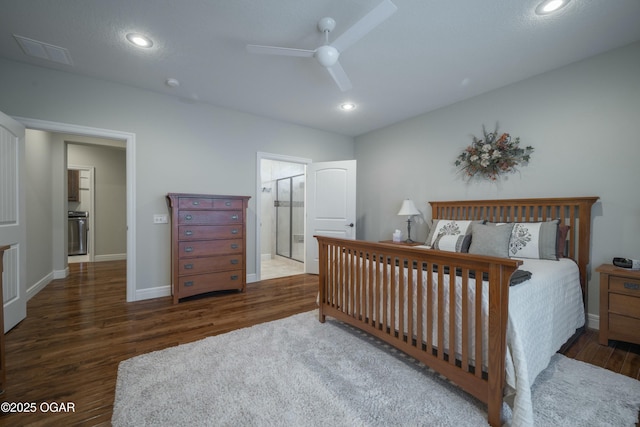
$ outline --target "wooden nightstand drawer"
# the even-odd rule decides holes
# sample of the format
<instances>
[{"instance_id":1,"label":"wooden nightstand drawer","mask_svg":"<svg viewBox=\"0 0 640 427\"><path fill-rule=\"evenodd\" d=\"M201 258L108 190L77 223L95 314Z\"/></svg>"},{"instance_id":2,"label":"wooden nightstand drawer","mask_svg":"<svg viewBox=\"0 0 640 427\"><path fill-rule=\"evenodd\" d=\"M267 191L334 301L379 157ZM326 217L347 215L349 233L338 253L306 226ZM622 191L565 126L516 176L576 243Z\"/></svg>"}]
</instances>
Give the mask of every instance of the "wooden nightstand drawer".
<instances>
[{"instance_id":1,"label":"wooden nightstand drawer","mask_svg":"<svg viewBox=\"0 0 640 427\"><path fill-rule=\"evenodd\" d=\"M628 278L621 277L611 276L609 282L609 287L610 291L615 291L625 293L632 295L636 295L640 298L640 280L635 280Z\"/></svg>"},{"instance_id":2,"label":"wooden nightstand drawer","mask_svg":"<svg viewBox=\"0 0 640 427\"><path fill-rule=\"evenodd\" d=\"M609 319L609 329L608 333L612 336L613 339L618 339L626 341L637 342L637 334L640 329L640 319L614 314L610 314Z\"/></svg>"},{"instance_id":3,"label":"wooden nightstand drawer","mask_svg":"<svg viewBox=\"0 0 640 427\"><path fill-rule=\"evenodd\" d=\"M609 297L609 312L634 317L640 319L640 298L630 296L611 293Z\"/></svg>"}]
</instances>

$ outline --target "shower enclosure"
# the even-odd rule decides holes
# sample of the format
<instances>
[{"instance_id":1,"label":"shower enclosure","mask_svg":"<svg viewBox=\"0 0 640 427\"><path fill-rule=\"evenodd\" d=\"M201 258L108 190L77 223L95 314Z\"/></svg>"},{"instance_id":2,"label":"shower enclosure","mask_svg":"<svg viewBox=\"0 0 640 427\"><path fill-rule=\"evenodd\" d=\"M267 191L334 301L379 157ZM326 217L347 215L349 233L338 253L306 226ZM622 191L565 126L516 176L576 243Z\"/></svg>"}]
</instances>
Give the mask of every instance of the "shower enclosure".
<instances>
[{"instance_id":1,"label":"shower enclosure","mask_svg":"<svg viewBox=\"0 0 640 427\"><path fill-rule=\"evenodd\" d=\"M276 180L276 200L273 202L276 209L276 254L280 256L286 257L297 261L304 262L304 204L305 178L304 174L302 174Z\"/></svg>"}]
</instances>

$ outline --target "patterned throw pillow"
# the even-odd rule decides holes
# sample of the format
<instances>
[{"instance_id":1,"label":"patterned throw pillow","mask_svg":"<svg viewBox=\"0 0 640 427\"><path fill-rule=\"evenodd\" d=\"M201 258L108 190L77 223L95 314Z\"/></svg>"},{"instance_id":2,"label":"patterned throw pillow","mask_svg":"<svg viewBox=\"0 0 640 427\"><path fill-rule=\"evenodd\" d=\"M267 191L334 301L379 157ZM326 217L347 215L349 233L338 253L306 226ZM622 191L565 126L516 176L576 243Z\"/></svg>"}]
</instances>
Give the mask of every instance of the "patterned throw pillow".
<instances>
[{"instance_id":1,"label":"patterned throw pillow","mask_svg":"<svg viewBox=\"0 0 640 427\"><path fill-rule=\"evenodd\" d=\"M471 234L465 234L453 235L439 234L436 238L432 246L433 249L444 250L442 251L460 252L467 253L471 242Z\"/></svg>"},{"instance_id":2,"label":"patterned throw pillow","mask_svg":"<svg viewBox=\"0 0 640 427\"><path fill-rule=\"evenodd\" d=\"M558 260L557 249L558 244L557 240L559 219L554 221L521 223L514 223L514 225L509 244L509 256L516 258L525 258Z\"/></svg>"},{"instance_id":3,"label":"patterned throw pillow","mask_svg":"<svg viewBox=\"0 0 640 427\"><path fill-rule=\"evenodd\" d=\"M468 246L463 245L464 240L458 241L458 237L470 234L471 230L470 224L474 222L478 222L482 223L484 221L456 220L447 220L437 219L432 222L425 245L430 246L436 249L436 241L439 237L438 247L443 250L455 250L456 252L460 252L464 249L468 249ZM443 236L452 236L450 237L446 237L443 241ZM449 249L453 247L455 249Z\"/></svg>"}]
</instances>

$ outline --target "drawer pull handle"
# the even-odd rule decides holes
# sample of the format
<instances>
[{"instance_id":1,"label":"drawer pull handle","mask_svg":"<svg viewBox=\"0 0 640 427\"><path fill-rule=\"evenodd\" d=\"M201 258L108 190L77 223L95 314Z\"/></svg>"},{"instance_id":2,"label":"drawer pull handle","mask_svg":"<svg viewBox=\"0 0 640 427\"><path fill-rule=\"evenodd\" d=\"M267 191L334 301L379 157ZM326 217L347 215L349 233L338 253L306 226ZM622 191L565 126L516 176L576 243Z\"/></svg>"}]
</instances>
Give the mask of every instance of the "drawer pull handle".
<instances>
[{"instance_id":1,"label":"drawer pull handle","mask_svg":"<svg viewBox=\"0 0 640 427\"><path fill-rule=\"evenodd\" d=\"M185 263L184 268L188 270L190 269L193 269L193 264L186 264Z\"/></svg>"},{"instance_id":2,"label":"drawer pull handle","mask_svg":"<svg viewBox=\"0 0 640 427\"><path fill-rule=\"evenodd\" d=\"M236 249L238 248L238 244L231 244L231 249Z\"/></svg>"},{"instance_id":3,"label":"drawer pull handle","mask_svg":"<svg viewBox=\"0 0 640 427\"><path fill-rule=\"evenodd\" d=\"M229 278L231 278L231 280L236 280L240 277L237 275L233 275Z\"/></svg>"},{"instance_id":4,"label":"drawer pull handle","mask_svg":"<svg viewBox=\"0 0 640 427\"><path fill-rule=\"evenodd\" d=\"M229 207L229 205L230 207L232 203L230 201L226 201L225 204L225 206Z\"/></svg>"},{"instance_id":5,"label":"drawer pull handle","mask_svg":"<svg viewBox=\"0 0 640 427\"><path fill-rule=\"evenodd\" d=\"M236 265L240 262L239 261L238 259L234 259L230 260L230 263L234 265Z\"/></svg>"},{"instance_id":6,"label":"drawer pull handle","mask_svg":"<svg viewBox=\"0 0 640 427\"><path fill-rule=\"evenodd\" d=\"M192 281L186 281L185 283L184 281L184 286L187 287L193 286L194 284L194 282Z\"/></svg>"},{"instance_id":7,"label":"drawer pull handle","mask_svg":"<svg viewBox=\"0 0 640 427\"><path fill-rule=\"evenodd\" d=\"M187 236L191 236L193 235L193 231L189 230L186 230L184 234Z\"/></svg>"},{"instance_id":8,"label":"drawer pull handle","mask_svg":"<svg viewBox=\"0 0 640 427\"><path fill-rule=\"evenodd\" d=\"M189 253L193 251L193 247L187 247L184 249L186 250L184 251Z\"/></svg>"},{"instance_id":9,"label":"drawer pull handle","mask_svg":"<svg viewBox=\"0 0 640 427\"><path fill-rule=\"evenodd\" d=\"M238 234L239 230L237 229L232 229L231 232L231 234Z\"/></svg>"},{"instance_id":10,"label":"drawer pull handle","mask_svg":"<svg viewBox=\"0 0 640 427\"><path fill-rule=\"evenodd\" d=\"M198 201L193 201L193 205L196 206L197 206L201 203Z\"/></svg>"},{"instance_id":11,"label":"drawer pull handle","mask_svg":"<svg viewBox=\"0 0 640 427\"><path fill-rule=\"evenodd\" d=\"M636 283L626 282L624 283L624 287L625 289L636 290L640 290L640 284Z\"/></svg>"},{"instance_id":12,"label":"drawer pull handle","mask_svg":"<svg viewBox=\"0 0 640 427\"><path fill-rule=\"evenodd\" d=\"M239 216L236 214L234 215L232 215L231 218L233 220L238 220Z\"/></svg>"},{"instance_id":13,"label":"drawer pull handle","mask_svg":"<svg viewBox=\"0 0 640 427\"><path fill-rule=\"evenodd\" d=\"M185 216L186 221L187 220L191 220L193 218L191 214L189 214Z\"/></svg>"}]
</instances>

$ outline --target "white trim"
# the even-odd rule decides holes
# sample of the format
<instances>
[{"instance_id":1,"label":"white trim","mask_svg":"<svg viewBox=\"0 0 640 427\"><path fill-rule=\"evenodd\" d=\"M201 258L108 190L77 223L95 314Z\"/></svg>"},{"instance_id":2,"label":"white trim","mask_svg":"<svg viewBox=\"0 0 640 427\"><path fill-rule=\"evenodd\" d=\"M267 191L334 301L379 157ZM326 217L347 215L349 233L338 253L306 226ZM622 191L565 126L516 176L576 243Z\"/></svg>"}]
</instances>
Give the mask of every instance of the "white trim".
<instances>
[{"instance_id":1,"label":"white trim","mask_svg":"<svg viewBox=\"0 0 640 427\"><path fill-rule=\"evenodd\" d=\"M135 170L136 150L136 136L134 133L63 123L14 116L13 118L23 124L26 128L52 132L72 134L122 140L126 141L126 155L127 207L127 283L126 300L129 302L138 300L136 293L136 206L135 200L136 178Z\"/></svg>"},{"instance_id":2,"label":"white trim","mask_svg":"<svg viewBox=\"0 0 640 427\"><path fill-rule=\"evenodd\" d=\"M94 261L97 262L112 261L127 260L127 256L126 252L121 254L115 254L97 255L94 257Z\"/></svg>"},{"instance_id":3,"label":"white trim","mask_svg":"<svg viewBox=\"0 0 640 427\"><path fill-rule=\"evenodd\" d=\"M260 281L261 257L261 209L262 205L261 198L262 191L261 162L263 159L280 161L292 163L298 163L306 165L312 163L312 159L262 152L257 152L256 161L256 213L256 238L255 260L256 269L255 278L253 281ZM305 228L306 226L306 205L305 207ZM247 282L250 282L248 274Z\"/></svg>"},{"instance_id":4,"label":"white trim","mask_svg":"<svg viewBox=\"0 0 640 427\"><path fill-rule=\"evenodd\" d=\"M587 316L587 327L591 329L599 330L599 315L588 313Z\"/></svg>"},{"instance_id":5,"label":"white trim","mask_svg":"<svg viewBox=\"0 0 640 427\"><path fill-rule=\"evenodd\" d=\"M166 285L164 286L160 286L152 288L148 288L136 290L135 300L137 301L156 298L163 297L172 296L171 289L171 285Z\"/></svg>"},{"instance_id":6,"label":"white trim","mask_svg":"<svg viewBox=\"0 0 640 427\"><path fill-rule=\"evenodd\" d=\"M247 274L246 281L248 283L252 283L258 281L257 278L257 274Z\"/></svg>"},{"instance_id":7,"label":"white trim","mask_svg":"<svg viewBox=\"0 0 640 427\"><path fill-rule=\"evenodd\" d=\"M26 290L26 296L28 301L50 283L54 278L54 272L48 274L40 280Z\"/></svg>"},{"instance_id":8,"label":"white trim","mask_svg":"<svg viewBox=\"0 0 640 427\"><path fill-rule=\"evenodd\" d=\"M54 280L59 279L63 279L69 276L69 268L68 266L63 270L54 270L52 274L53 274L53 278Z\"/></svg>"}]
</instances>

